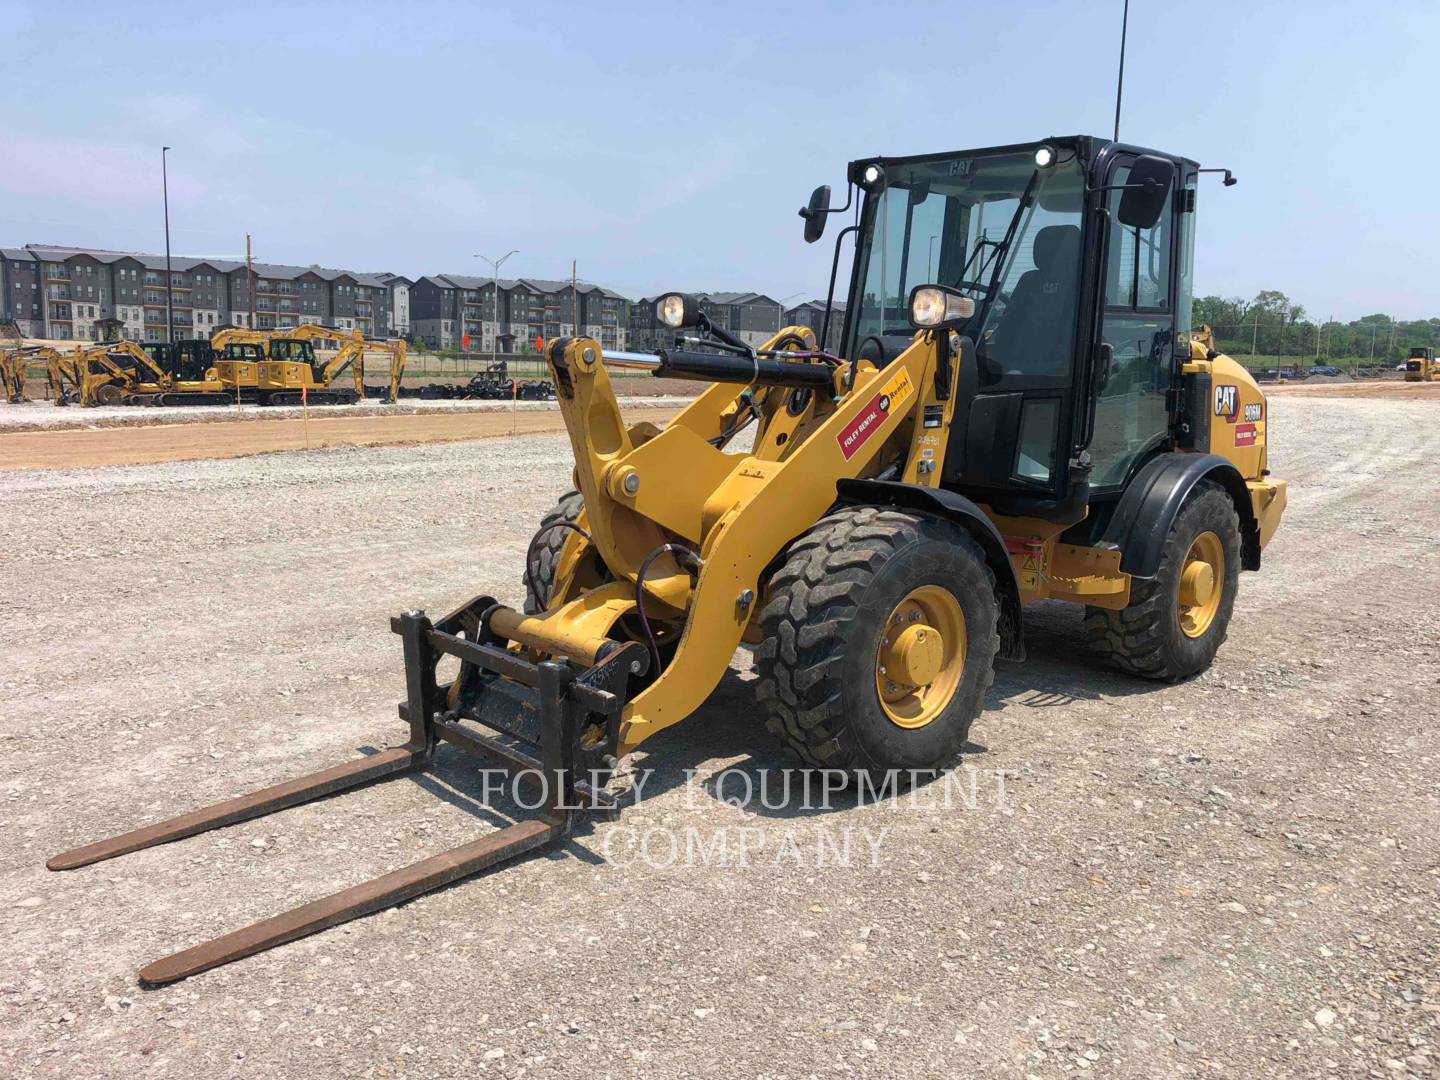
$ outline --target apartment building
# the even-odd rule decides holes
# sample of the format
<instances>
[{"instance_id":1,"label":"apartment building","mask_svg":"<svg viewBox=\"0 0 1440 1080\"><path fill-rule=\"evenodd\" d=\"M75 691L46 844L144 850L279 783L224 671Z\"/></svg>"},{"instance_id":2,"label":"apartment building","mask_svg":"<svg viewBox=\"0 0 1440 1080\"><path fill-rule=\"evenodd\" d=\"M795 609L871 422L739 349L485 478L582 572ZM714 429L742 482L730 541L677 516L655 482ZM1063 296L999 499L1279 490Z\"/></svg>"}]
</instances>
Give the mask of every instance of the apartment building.
<instances>
[{"instance_id":1,"label":"apartment building","mask_svg":"<svg viewBox=\"0 0 1440 1080\"><path fill-rule=\"evenodd\" d=\"M813 328L822 349L827 347L827 341L820 338L824 328L826 305L824 301L816 299L807 301L785 310L784 324L788 326L803 326ZM833 304L827 338L831 344L837 343L844 319L845 302L836 300Z\"/></svg>"},{"instance_id":2,"label":"apartment building","mask_svg":"<svg viewBox=\"0 0 1440 1080\"><path fill-rule=\"evenodd\" d=\"M410 290L416 283L407 277L388 273L376 275L387 288L389 303L389 325L391 335L408 339L412 332L410 309Z\"/></svg>"},{"instance_id":3,"label":"apartment building","mask_svg":"<svg viewBox=\"0 0 1440 1080\"><path fill-rule=\"evenodd\" d=\"M627 300L617 293L594 284L530 278L498 280L449 273L422 277L408 290L413 337L432 348L459 348L489 352L530 352L536 339L582 335L592 337L604 347L625 348L628 330Z\"/></svg>"},{"instance_id":4,"label":"apartment building","mask_svg":"<svg viewBox=\"0 0 1440 1080\"><path fill-rule=\"evenodd\" d=\"M762 294L741 292L697 293L700 308L714 324L730 332L752 346L762 344L777 333L781 326L782 304Z\"/></svg>"},{"instance_id":5,"label":"apartment building","mask_svg":"<svg viewBox=\"0 0 1440 1080\"><path fill-rule=\"evenodd\" d=\"M25 336L60 339L98 340L102 321L113 320L124 337L139 341L166 340L167 292L176 337L207 337L222 326L250 326L251 273L241 261L172 256L168 280L164 255L33 245L0 249L0 319L13 319ZM390 289L379 276L322 268L259 263L253 265L255 328L264 329L291 327L306 322L356 329L373 338L390 335Z\"/></svg>"},{"instance_id":6,"label":"apartment building","mask_svg":"<svg viewBox=\"0 0 1440 1080\"><path fill-rule=\"evenodd\" d=\"M693 293L702 311L716 325L734 334L749 345L760 345L775 335L781 327L782 306L763 294L736 292ZM655 297L647 297L630 304L628 323L631 348L643 352L674 345L675 332L657 320L655 313Z\"/></svg>"}]
</instances>

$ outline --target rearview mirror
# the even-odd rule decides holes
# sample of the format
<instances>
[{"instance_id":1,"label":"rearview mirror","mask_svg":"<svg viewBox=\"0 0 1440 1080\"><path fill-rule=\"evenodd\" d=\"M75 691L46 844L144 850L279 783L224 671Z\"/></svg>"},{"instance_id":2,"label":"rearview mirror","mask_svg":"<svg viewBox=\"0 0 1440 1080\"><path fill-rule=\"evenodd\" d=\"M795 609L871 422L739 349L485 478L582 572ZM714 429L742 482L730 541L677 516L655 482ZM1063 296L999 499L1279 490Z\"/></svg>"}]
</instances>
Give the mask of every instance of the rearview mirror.
<instances>
[{"instance_id":1,"label":"rearview mirror","mask_svg":"<svg viewBox=\"0 0 1440 1080\"><path fill-rule=\"evenodd\" d=\"M800 216L805 219L804 238L807 243L814 243L823 235L827 221L831 191L829 185L819 185L813 192L806 207L799 211Z\"/></svg>"},{"instance_id":2,"label":"rearview mirror","mask_svg":"<svg viewBox=\"0 0 1440 1080\"><path fill-rule=\"evenodd\" d=\"M1173 161L1153 155L1140 155L1132 164L1116 216L1122 225L1148 231L1156 225L1173 185L1175 168Z\"/></svg>"}]
</instances>

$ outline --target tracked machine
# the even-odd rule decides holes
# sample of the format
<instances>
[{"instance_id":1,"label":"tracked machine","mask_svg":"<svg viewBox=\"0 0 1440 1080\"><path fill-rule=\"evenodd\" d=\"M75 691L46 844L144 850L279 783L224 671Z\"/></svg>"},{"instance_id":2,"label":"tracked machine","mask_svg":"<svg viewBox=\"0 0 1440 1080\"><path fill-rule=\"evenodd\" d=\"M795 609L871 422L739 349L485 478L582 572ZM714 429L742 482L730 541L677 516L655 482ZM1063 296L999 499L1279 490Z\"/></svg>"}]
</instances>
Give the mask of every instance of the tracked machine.
<instances>
[{"instance_id":1,"label":"tracked machine","mask_svg":"<svg viewBox=\"0 0 1440 1080\"><path fill-rule=\"evenodd\" d=\"M55 404L79 404L83 406L120 405L188 406L231 403L233 398L212 367L192 373L170 371L165 365L166 352L160 358L133 342L123 340L80 345L68 352L47 349L48 376Z\"/></svg>"},{"instance_id":2,"label":"tracked machine","mask_svg":"<svg viewBox=\"0 0 1440 1080\"><path fill-rule=\"evenodd\" d=\"M1434 381L1440 378L1440 360L1436 359L1435 350L1431 347L1412 347L1404 366L1404 381Z\"/></svg>"},{"instance_id":3,"label":"tracked machine","mask_svg":"<svg viewBox=\"0 0 1440 1080\"><path fill-rule=\"evenodd\" d=\"M830 214L854 211L835 243L855 237L851 282L835 355L819 349L814 330L790 326L756 349L711 323L690 296L662 295L656 313L679 339L659 354L613 353L585 337L545 344L574 456L576 486L543 521L527 552L523 611L481 595L437 620L413 609L391 620L404 652L406 741L395 748L54 857L51 869L75 868L426 766L443 743L538 781L543 790L538 817L157 962L140 972L145 984L167 983L412 898L562 838L581 814L615 809L614 776L628 752L692 714L714 689L741 643L754 647L759 703L771 731L807 764L838 771L858 785L914 782L957 761L999 661L1024 659L1024 606L1047 598L1084 605L1085 631L1102 661L1140 677L1171 682L1206 670L1227 635L1242 570L1257 570L1286 504L1286 484L1268 472L1266 399L1244 368L1189 333L1198 164L1188 159L1087 136L987 149L852 162L843 207L821 186L803 211L807 241L819 240ZM619 365L711 384L665 428L624 424L606 368Z\"/></svg>"}]
</instances>

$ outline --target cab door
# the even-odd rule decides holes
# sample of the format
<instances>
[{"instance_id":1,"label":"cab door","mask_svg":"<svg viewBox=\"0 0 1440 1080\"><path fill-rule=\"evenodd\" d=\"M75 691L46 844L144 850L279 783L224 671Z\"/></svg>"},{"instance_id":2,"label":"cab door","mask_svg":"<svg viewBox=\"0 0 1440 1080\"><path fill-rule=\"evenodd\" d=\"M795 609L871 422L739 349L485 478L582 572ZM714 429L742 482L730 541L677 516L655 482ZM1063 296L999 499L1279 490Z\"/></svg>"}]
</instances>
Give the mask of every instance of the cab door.
<instances>
[{"instance_id":1,"label":"cab door","mask_svg":"<svg viewBox=\"0 0 1440 1080\"><path fill-rule=\"evenodd\" d=\"M1090 445L1092 463L1091 488L1096 495L1120 489L1140 462L1170 440L1169 391L1174 383L1177 331L1188 332L1188 326L1177 326L1177 311L1183 310L1188 323L1188 281L1179 281L1177 239L1182 233L1177 190L1174 185L1155 227L1145 230L1120 224L1117 212L1124 190L1107 191L1106 243L1101 281L1102 306L1093 434ZM1125 185L1136 155L1117 154L1104 184Z\"/></svg>"},{"instance_id":2,"label":"cab door","mask_svg":"<svg viewBox=\"0 0 1440 1080\"><path fill-rule=\"evenodd\" d=\"M993 302L987 304L971 357L960 365L955 410L957 420L946 455L943 480L1004 512L1023 513L1067 495L1076 352L1081 304L1084 240L1084 193L1082 172L1058 170L1036 180L1031 202L1019 210ZM996 214L1003 223L1012 212Z\"/></svg>"}]
</instances>

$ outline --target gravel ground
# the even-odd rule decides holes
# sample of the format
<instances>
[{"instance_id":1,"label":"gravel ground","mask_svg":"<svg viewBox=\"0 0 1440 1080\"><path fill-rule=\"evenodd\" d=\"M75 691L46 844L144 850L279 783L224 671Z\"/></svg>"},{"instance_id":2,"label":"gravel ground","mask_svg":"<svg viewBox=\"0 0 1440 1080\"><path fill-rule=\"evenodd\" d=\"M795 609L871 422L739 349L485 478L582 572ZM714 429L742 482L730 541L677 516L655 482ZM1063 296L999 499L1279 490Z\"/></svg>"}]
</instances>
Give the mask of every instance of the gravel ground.
<instances>
[{"instance_id":1,"label":"gravel ground","mask_svg":"<svg viewBox=\"0 0 1440 1080\"><path fill-rule=\"evenodd\" d=\"M264 407L249 405L241 407L171 407L133 406L57 407L39 400L19 405L0 404L0 434L7 430L57 430L230 422L299 419L305 415L302 407ZM545 411L559 411L556 401L508 401L403 399L394 405L368 400L349 405L317 406L310 410L311 418L413 415L449 415L472 412ZM669 395L634 395L617 398L623 407L654 404L658 400L670 400Z\"/></svg>"},{"instance_id":2,"label":"gravel ground","mask_svg":"<svg viewBox=\"0 0 1440 1080\"><path fill-rule=\"evenodd\" d=\"M1440 587L1433 573L1440 528L1440 415L1431 404L1282 396L1272 406L1276 472L1292 481L1290 510L1260 575L1246 575L1228 643L1206 677L1160 688L1096 670L1082 651L1078 611L1055 605L1031 610L1028 665L1003 669L973 735L968 772L895 805L742 811L722 798L788 764L762 732L745 655L699 714L646 744L647 798L617 821L586 826L560 850L160 991L138 990L133 973L148 960L488 832L512 809L479 805L480 786L458 753L442 751L438 770L63 875L45 871L44 857L76 844L402 741L400 656L386 617L412 605L439 612L484 589L517 603L523 546L571 468L558 436L0 476L4 718L0 874L5 1022L0 1074L9 1077L734 1076L1377 1075L1432 1072L1440 994L1437 942Z\"/></svg>"}]
</instances>

